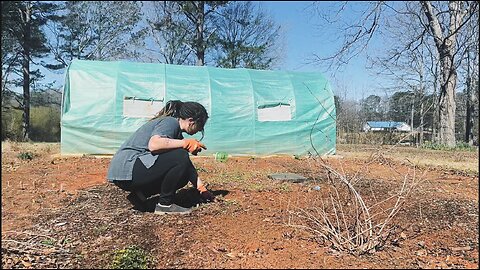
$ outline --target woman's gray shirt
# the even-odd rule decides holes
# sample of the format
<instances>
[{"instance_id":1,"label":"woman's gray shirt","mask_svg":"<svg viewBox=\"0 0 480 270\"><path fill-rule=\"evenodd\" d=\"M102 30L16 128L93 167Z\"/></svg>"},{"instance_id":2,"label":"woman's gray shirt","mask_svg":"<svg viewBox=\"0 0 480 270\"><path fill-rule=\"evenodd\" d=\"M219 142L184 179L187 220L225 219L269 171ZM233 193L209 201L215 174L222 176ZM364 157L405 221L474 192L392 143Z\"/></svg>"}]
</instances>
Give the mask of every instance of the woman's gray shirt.
<instances>
[{"instance_id":1,"label":"woman's gray shirt","mask_svg":"<svg viewBox=\"0 0 480 270\"><path fill-rule=\"evenodd\" d=\"M127 140L123 143L112 159L108 170L107 179L111 182L114 180L132 180L132 173L135 161L138 157L148 170L155 162L159 154L153 154L149 151L148 146L149 141L152 136L157 135L168 138L175 139L183 139L182 132L177 118L167 116L169 117L162 117L149 121L142 126Z\"/></svg>"}]
</instances>

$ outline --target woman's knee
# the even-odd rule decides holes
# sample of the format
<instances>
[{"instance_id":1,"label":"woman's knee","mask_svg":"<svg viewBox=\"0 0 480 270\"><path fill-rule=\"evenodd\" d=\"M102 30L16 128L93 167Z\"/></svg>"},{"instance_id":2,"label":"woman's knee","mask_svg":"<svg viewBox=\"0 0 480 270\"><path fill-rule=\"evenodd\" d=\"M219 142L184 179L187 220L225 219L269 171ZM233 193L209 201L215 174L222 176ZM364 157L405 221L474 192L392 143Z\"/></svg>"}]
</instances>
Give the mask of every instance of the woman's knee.
<instances>
[{"instance_id":1,"label":"woman's knee","mask_svg":"<svg viewBox=\"0 0 480 270\"><path fill-rule=\"evenodd\" d=\"M125 191L131 191L132 181L124 180L126 181L113 181L113 185L114 184L121 189Z\"/></svg>"},{"instance_id":2,"label":"woman's knee","mask_svg":"<svg viewBox=\"0 0 480 270\"><path fill-rule=\"evenodd\" d=\"M172 156L179 161L184 162L190 161L189 154L189 152L184 149L178 148L180 149L174 149L170 151Z\"/></svg>"}]
</instances>

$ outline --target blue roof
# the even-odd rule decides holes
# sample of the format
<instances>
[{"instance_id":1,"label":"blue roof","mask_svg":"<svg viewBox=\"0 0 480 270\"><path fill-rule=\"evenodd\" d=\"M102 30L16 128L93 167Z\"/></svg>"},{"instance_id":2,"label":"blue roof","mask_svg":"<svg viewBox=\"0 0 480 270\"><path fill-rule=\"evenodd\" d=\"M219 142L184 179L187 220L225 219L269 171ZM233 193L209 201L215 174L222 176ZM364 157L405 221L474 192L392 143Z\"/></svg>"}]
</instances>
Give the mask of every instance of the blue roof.
<instances>
[{"instance_id":1,"label":"blue roof","mask_svg":"<svg viewBox=\"0 0 480 270\"><path fill-rule=\"evenodd\" d=\"M402 122L386 121L367 121L367 123L370 127L375 128L393 128L398 127L406 123Z\"/></svg>"}]
</instances>

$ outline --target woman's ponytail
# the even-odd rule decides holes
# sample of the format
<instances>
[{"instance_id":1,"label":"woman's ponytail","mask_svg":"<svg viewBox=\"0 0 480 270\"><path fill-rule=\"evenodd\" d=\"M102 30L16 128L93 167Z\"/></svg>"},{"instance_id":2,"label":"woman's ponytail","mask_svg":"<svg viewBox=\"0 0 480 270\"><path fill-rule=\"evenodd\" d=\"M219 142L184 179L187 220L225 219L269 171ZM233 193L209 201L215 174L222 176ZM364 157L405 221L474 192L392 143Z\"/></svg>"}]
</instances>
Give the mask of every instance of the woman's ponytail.
<instances>
[{"instance_id":1,"label":"woman's ponytail","mask_svg":"<svg viewBox=\"0 0 480 270\"><path fill-rule=\"evenodd\" d=\"M166 104L151 120L164 116L179 117L180 115L180 110L183 104L183 102L179 100L171 100L166 103Z\"/></svg>"}]
</instances>

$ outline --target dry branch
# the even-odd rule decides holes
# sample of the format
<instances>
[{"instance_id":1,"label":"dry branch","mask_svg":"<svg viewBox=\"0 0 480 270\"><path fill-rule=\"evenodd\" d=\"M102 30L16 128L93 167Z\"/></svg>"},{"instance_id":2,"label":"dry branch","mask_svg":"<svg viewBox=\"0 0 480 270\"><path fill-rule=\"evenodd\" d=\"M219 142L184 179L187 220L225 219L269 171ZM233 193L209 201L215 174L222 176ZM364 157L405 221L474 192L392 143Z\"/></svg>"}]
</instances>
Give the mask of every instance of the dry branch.
<instances>
[{"instance_id":1,"label":"dry branch","mask_svg":"<svg viewBox=\"0 0 480 270\"><path fill-rule=\"evenodd\" d=\"M360 183L357 174L350 179L329 166L323 159L312 157L317 166L327 172L329 186L325 189L327 198L318 197L319 203L315 202L312 208L302 208L298 207L289 211L290 215L288 225L294 227L306 230L325 241L329 241L334 248L340 251L359 255L374 252L383 246L395 227L393 220L404 204L413 188L419 183L414 170L412 175L404 175L400 189L393 195L379 201L375 201L369 206L365 201L353 183ZM375 155L372 159L376 159Z\"/></svg>"},{"instance_id":2,"label":"dry branch","mask_svg":"<svg viewBox=\"0 0 480 270\"><path fill-rule=\"evenodd\" d=\"M319 155L312 141L312 133L319 118L318 116L310 133L310 141L316 154L311 156L308 162L314 165L313 169L325 172L329 184L326 190L328 198L322 198L320 192L318 198L321 205L314 205L310 208L303 208L297 207L293 210L289 210L290 215L288 225L309 231L322 239L331 243L334 248L340 251L355 254L362 254L374 252L383 246L395 227L393 219L401 209L413 188L419 183L416 173L415 166L413 166L413 175L403 175L403 181L399 191L383 200L377 201L377 197L370 186L374 202L369 206L357 189L362 182L360 174L368 171L367 167L375 162L391 168L397 176L403 174L395 170L384 154L400 143L385 151L380 150L373 153L361 169L352 176L347 178L342 166L342 173L334 169ZM307 88L324 110L328 112L321 102L305 84ZM335 118L329 113L329 117ZM321 132L328 138L326 134Z\"/></svg>"}]
</instances>

